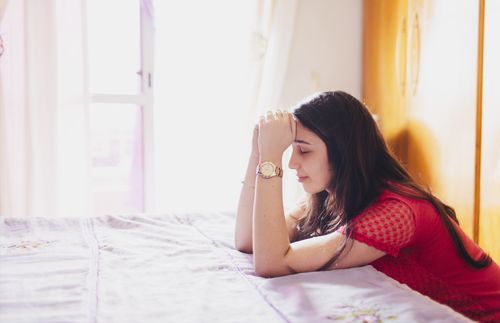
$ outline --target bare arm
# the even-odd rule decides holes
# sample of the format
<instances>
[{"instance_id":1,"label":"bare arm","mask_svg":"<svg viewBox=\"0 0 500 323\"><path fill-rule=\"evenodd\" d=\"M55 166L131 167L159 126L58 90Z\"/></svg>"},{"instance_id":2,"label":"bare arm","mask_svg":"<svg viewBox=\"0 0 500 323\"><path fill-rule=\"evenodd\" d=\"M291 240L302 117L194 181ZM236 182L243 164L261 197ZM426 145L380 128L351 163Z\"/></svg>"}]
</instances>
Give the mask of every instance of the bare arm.
<instances>
[{"instance_id":1,"label":"bare arm","mask_svg":"<svg viewBox=\"0 0 500 323\"><path fill-rule=\"evenodd\" d=\"M235 246L237 250L247 253L252 253L252 226L253 210L255 187L255 179L256 177L255 172L258 162L258 155L256 156L251 155L249 159L244 182L241 189L236 217L235 234Z\"/></svg>"},{"instance_id":2,"label":"bare arm","mask_svg":"<svg viewBox=\"0 0 500 323\"><path fill-rule=\"evenodd\" d=\"M253 253L253 229L253 220L254 198L256 182L256 177L255 173L259 160L258 146L257 142L258 136L258 127L255 127L254 130L252 148L252 152L249 158L244 181L241 189L240 194L236 218L235 231L235 237L234 235L236 249L242 252L249 253ZM293 241L296 233L296 224L297 220L304 216L305 212L303 205L300 205L288 215L285 218L288 234L291 242Z\"/></svg>"},{"instance_id":3,"label":"bare arm","mask_svg":"<svg viewBox=\"0 0 500 323\"><path fill-rule=\"evenodd\" d=\"M253 209L255 188L256 170L259 160L258 138L259 132L258 124L254 126L253 131L251 153L248 162L244 181L243 181L238 204L235 227L235 246L237 250L247 253L252 253L252 227Z\"/></svg>"},{"instance_id":4,"label":"bare arm","mask_svg":"<svg viewBox=\"0 0 500 323\"><path fill-rule=\"evenodd\" d=\"M275 275L277 269L284 270L288 273L293 272L283 260L289 249L291 240L287 228L287 223L284 215L282 181L281 177L264 178L257 175L255 192L253 224L253 255L255 271L259 276L268 276ZM259 120L259 132L258 143L260 162L267 161L271 162L275 165L282 168L282 157L285 150L291 143L295 135L294 123L289 114L280 112L268 113L266 117L262 116Z\"/></svg>"},{"instance_id":5,"label":"bare arm","mask_svg":"<svg viewBox=\"0 0 500 323\"><path fill-rule=\"evenodd\" d=\"M282 180L279 176L267 179L258 176L256 180L256 184L254 200L253 233L253 246L254 264L257 275L265 277L272 277L290 274L317 270L324 266L335 254L343 238L342 234L337 232L292 243L284 214L282 192ZM265 118L261 118L259 125L259 149L261 161L271 161L276 165L280 166L283 152L293 139L295 131L294 124L289 124L291 116L284 114L269 115ZM356 241L351 241L352 247L347 254L343 255L332 268L345 268L367 264L386 254L372 247Z\"/></svg>"}]
</instances>

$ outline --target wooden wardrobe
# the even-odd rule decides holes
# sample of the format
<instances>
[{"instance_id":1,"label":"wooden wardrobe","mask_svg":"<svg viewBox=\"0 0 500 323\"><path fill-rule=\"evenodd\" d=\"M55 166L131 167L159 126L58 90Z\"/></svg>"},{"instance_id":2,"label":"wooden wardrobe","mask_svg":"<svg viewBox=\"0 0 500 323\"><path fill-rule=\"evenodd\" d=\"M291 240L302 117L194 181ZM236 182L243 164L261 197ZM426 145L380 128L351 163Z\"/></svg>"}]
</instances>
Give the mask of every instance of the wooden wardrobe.
<instances>
[{"instance_id":1,"label":"wooden wardrobe","mask_svg":"<svg viewBox=\"0 0 500 323\"><path fill-rule=\"evenodd\" d=\"M500 2L492 0L364 0L363 69L363 99L370 109L379 116L382 130L390 145L412 174L422 183L428 185L441 200L454 208L465 232L482 246L496 261L500 263L500 240L495 237L500 233Z\"/></svg>"}]
</instances>

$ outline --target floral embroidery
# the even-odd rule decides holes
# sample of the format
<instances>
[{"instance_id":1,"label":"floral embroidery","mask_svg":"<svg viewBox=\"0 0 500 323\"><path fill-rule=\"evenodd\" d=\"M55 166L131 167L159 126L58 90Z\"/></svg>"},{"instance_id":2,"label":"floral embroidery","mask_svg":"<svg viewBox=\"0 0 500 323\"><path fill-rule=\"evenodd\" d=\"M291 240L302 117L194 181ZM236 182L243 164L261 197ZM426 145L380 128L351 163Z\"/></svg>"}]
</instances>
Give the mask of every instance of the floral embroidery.
<instances>
[{"instance_id":1,"label":"floral embroidery","mask_svg":"<svg viewBox=\"0 0 500 323\"><path fill-rule=\"evenodd\" d=\"M326 318L333 321L344 322L374 323L380 323L388 321L397 319L397 316L393 315L386 315L382 313L380 308L378 308L367 306L360 306L358 307L350 305L340 306L335 308L340 311L336 311L336 314L328 315Z\"/></svg>"},{"instance_id":2,"label":"floral embroidery","mask_svg":"<svg viewBox=\"0 0 500 323\"><path fill-rule=\"evenodd\" d=\"M4 245L4 244L0 245L1 248L16 249L22 249L29 250L39 248L47 245L54 242L54 239L53 241L43 240L36 240L32 241L26 240L24 240L17 243L9 244Z\"/></svg>"}]
</instances>

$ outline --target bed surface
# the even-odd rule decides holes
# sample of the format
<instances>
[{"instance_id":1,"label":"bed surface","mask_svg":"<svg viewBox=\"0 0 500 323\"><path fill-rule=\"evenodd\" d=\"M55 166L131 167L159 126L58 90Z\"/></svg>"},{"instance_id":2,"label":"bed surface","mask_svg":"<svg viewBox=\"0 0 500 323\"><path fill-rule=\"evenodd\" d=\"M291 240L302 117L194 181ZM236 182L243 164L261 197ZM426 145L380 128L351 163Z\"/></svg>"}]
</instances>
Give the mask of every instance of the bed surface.
<instances>
[{"instance_id":1,"label":"bed surface","mask_svg":"<svg viewBox=\"0 0 500 323\"><path fill-rule=\"evenodd\" d=\"M195 214L105 216L90 218L0 218L0 322L297 322L472 322L459 314L407 288L369 266L335 271L306 273L269 279L255 276L251 255L241 253L233 248L234 214L226 213Z\"/></svg>"}]
</instances>

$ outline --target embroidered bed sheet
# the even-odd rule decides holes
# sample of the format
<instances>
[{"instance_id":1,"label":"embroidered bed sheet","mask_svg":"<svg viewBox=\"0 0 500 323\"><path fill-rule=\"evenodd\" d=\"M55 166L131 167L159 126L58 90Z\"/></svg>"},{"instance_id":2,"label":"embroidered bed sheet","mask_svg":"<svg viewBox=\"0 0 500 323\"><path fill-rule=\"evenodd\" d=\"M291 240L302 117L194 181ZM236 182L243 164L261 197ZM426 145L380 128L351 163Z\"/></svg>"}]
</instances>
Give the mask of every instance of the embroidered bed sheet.
<instances>
[{"instance_id":1,"label":"embroidered bed sheet","mask_svg":"<svg viewBox=\"0 0 500 323\"><path fill-rule=\"evenodd\" d=\"M251 255L241 253L233 248L234 213L190 214L105 216L88 218L0 218L0 322L257 322L471 322L458 313L415 292L391 279L370 266L326 272L305 273L269 279L255 276Z\"/></svg>"}]
</instances>

